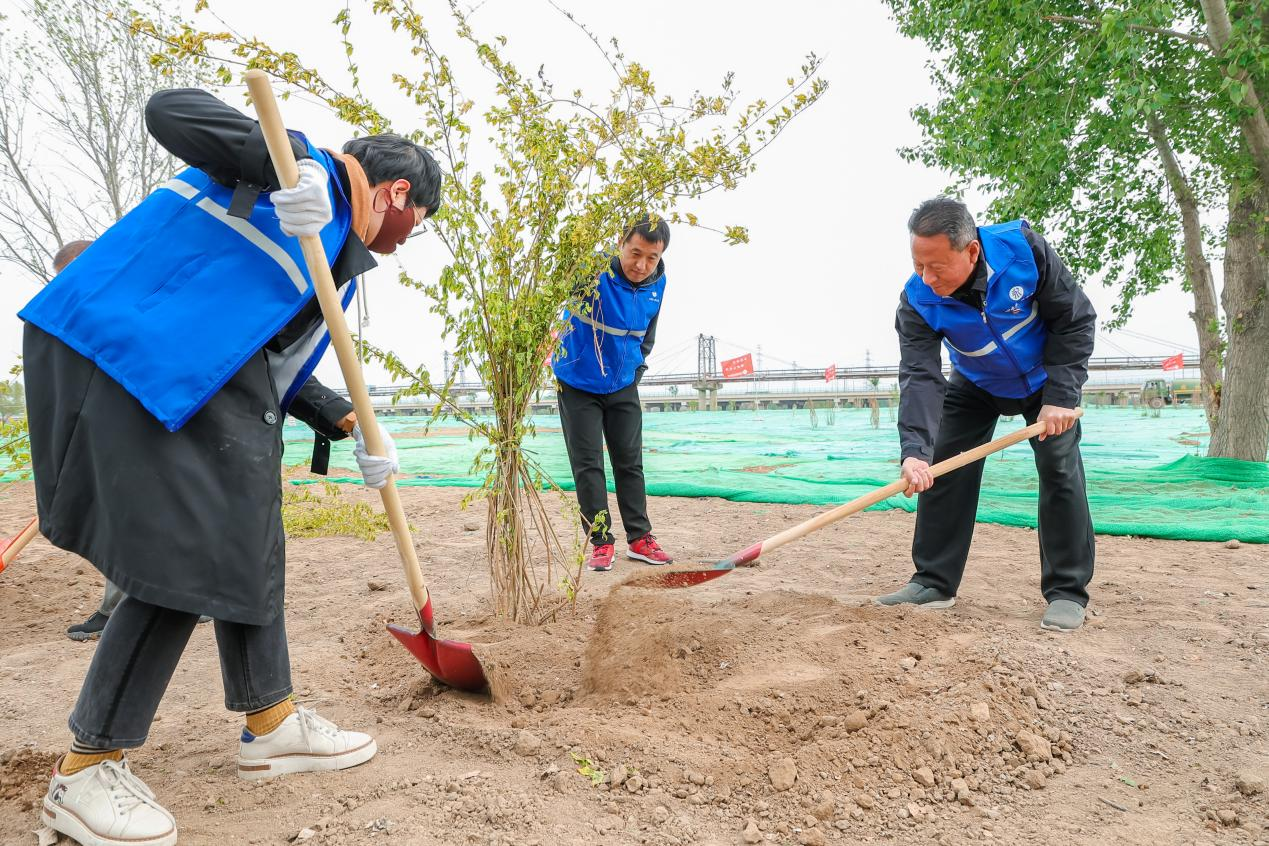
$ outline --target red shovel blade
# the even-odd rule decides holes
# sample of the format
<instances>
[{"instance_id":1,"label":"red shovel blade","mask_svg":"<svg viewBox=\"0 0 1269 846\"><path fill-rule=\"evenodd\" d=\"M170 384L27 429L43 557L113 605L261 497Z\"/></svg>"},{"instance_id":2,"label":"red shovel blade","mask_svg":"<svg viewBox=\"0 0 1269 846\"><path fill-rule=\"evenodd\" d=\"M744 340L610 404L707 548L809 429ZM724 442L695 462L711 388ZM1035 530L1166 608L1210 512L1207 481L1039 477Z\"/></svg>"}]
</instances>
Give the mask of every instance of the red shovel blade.
<instances>
[{"instance_id":1,"label":"red shovel blade","mask_svg":"<svg viewBox=\"0 0 1269 846\"><path fill-rule=\"evenodd\" d=\"M630 587L654 589L669 589L693 587L722 576L732 571L733 568L711 568L696 570L643 570L629 577L623 584Z\"/></svg>"},{"instance_id":2,"label":"red shovel blade","mask_svg":"<svg viewBox=\"0 0 1269 846\"><path fill-rule=\"evenodd\" d=\"M753 566L764 550L761 542L752 545L722 560L697 570L677 569L654 571L645 570L630 577L623 583L627 586L656 589L669 589L693 587L730 573L738 566Z\"/></svg>"},{"instance_id":3,"label":"red shovel blade","mask_svg":"<svg viewBox=\"0 0 1269 846\"><path fill-rule=\"evenodd\" d=\"M416 658L435 679L451 687L465 691L480 692L488 689L488 681L480 662L473 652L471 644L457 641L436 639L429 631L422 612L419 613L421 629L417 634L405 628L390 624L387 628ZM430 618L430 607L425 610Z\"/></svg>"}]
</instances>

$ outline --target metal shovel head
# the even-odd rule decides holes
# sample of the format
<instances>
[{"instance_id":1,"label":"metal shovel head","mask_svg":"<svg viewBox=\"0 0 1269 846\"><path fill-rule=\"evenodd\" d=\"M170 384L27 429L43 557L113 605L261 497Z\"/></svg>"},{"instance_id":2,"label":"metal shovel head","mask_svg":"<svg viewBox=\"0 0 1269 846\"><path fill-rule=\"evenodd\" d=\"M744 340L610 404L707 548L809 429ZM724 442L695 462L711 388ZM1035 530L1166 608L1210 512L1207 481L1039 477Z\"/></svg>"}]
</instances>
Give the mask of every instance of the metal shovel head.
<instances>
[{"instance_id":1,"label":"metal shovel head","mask_svg":"<svg viewBox=\"0 0 1269 846\"><path fill-rule=\"evenodd\" d=\"M669 589L693 587L720 577L731 572L737 567L753 566L763 552L763 543L758 542L720 561L714 562L700 562L701 567L697 569L678 568L636 573L624 582L626 586L657 589Z\"/></svg>"},{"instance_id":2,"label":"metal shovel head","mask_svg":"<svg viewBox=\"0 0 1269 846\"><path fill-rule=\"evenodd\" d=\"M707 566L701 569L675 569L643 570L632 575L624 582L624 586L649 589L672 589L693 587L723 576L732 571L734 567Z\"/></svg>"},{"instance_id":3,"label":"metal shovel head","mask_svg":"<svg viewBox=\"0 0 1269 846\"><path fill-rule=\"evenodd\" d=\"M420 613L421 630L417 633L402 627L389 624L387 628L416 658L435 679L453 688L471 692L482 692L488 688L488 681L481 664L473 652L471 644L457 641L438 639L429 634Z\"/></svg>"}]
</instances>

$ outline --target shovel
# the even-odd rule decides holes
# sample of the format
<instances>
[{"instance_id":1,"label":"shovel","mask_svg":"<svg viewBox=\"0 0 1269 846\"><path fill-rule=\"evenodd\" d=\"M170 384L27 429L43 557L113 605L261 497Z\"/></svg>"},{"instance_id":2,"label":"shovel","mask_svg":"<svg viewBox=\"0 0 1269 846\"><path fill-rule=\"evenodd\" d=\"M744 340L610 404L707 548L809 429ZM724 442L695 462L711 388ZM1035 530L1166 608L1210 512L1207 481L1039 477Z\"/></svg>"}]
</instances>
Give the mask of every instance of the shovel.
<instances>
[{"instance_id":1,"label":"shovel","mask_svg":"<svg viewBox=\"0 0 1269 846\"><path fill-rule=\"evenodd\" d=\"M38 533L38 517L34 517L21 532L12 538L0 539L0 573L20 554L23 549Z\"/></svg>"},{"instance_id":2,"label":"shovel","mask_svg":"<svg viewBox=\"0 0 1269 846\"><path fill-rule=\"evenodd\" d=\"M695 586L727 574L739 566L752 566L763 555L891 497L904 492L909 484L901 478L894 482L812 518L765 540L749 546L714 564L698 569L687 569L640 572L624 581L623 585L644 588L682 588ZM930 466L931 475L937 477L972 463L1007 447L1045 432L1047 425L1039 421L1015 432ZM1077 418L1083 415L1082 409L1076 409Z\"/></svg>"},{"instance_id":3,"label":"shovel","mask_svg":"<svg viewBox=\"0 0 1269 846\"><path fill-rule=\"evenodd\" d=\"M421 625L419 633L389 624L388 629L423 665L434 678L454 688L480 692L488 687L486 675L470 644L436 638L431 599L424 582L404 511L394 480L391 475L381 492L383 504L402 563L410 594ZM318 236L303 236L299 239L316 293L369 454L379 456L385 455L380 431L321 241ZM293 187L298 180L298 169L268 76L258 68L246 71L245 77L276 172L283 187Z\"/></svg>"}]
</instances>

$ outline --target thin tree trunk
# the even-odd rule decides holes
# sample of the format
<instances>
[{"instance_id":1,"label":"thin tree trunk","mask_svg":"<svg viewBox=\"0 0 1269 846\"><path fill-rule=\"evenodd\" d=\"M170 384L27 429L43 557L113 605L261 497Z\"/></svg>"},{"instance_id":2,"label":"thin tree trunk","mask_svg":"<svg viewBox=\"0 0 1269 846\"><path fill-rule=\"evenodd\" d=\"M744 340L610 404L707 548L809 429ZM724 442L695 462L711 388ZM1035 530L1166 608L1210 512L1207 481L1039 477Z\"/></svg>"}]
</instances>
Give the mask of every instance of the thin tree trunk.
<instances>
[{"instance_id":1,"label":"thin tree trunk","mask_svg":"<svg viewBox=\"0 0 1269 846\"><path fill-rule=\"evenodd\" d=\"M1149 132L1163 163L1167 180L1181 212L1186 278L1194 300L1194 308L1190 313L1199 341L1199 364L1202 381L1201 393L1210 431L1214 430L1221 403L1222 365L1222 343L1215 286L1211 267L1204 251L1198 203L1178 162L1167 135L1166 129L1156 114L1151 114L1147 120Z\"/></svg>"},{"instance_id":2,"label":"thin tree trunk","mask_svg":"<svg viewBox=\"0 0 1269 846\"><path fill-rule=\"evenodd\" d=\"M1209 447L1209 456L1264 462L1269 454L1269 248L1264 222L1269 206L1265 190L1258 186L1255 191L1240 193L1237 187L1231 192L1229 234L1225 259L1222 303L1226 317L1228 340L1221 408Z\"/></svg>"}]
</instances>

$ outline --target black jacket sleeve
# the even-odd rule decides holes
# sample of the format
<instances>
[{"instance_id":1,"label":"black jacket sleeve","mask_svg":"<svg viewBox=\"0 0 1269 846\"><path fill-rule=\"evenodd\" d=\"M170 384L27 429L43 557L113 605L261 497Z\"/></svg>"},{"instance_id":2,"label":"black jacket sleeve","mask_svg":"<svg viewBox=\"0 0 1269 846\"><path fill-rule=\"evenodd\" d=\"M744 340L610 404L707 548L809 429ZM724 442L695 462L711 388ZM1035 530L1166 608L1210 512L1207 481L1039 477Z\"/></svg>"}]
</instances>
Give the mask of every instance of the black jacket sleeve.
<instances>
[{"instance_id":1,"label":"black jacket sleeve","mask_svg":"<svg viewBox=\"0 0 1269 846\"><path fill-rule=\"evenodd\" d=\"M314 377L310 377L297 393L287 413L308 425L321 435L331 440L340 440L349 436L336 425L353 410L352 404L322 384Z\"/></svg>"},{"instance_id":2,"label":"black jacket sleeve","mask_svg":"<svg viewBox=\"0 0 1269 846\"><path fill-rule=\"evenodd\" d=\"M896 319L896 328L900 343L898 426L901 444L901 458L915 457L927 462L932 461L934 444L938 431L947 384L942 372L941 335L932 329L910 304L905 293L901 293Z\"/></svg>"},{"instance_id":3,"label":"black jacket sleeve","mask_svg":"<svg viewBox=\"0 0 1269 846\"><path fill-rule=\"evenodd\" d=\"M638 384L641 380L648 367L647 360L651 353L655 343L655 337L657 324L659 317L659 310L651 320L646 330L641 346L641 351L644 362L637 368L635 376L635 383Z\"/></svg>"},{"instance_id":4,"label":"black jacket sleeve","mask_svg":"<svg viewBox=\"0 0 1269 846\"><path fill-rule=\"evenodd\" d=\"M1025 228L1024 233L1031 246L1039 273L1036 295L1040 318L1046 326L1047 336L1043 356L1047 379L1042 396L1043 404L1073 409L1078 403L1088 374L1087 364L1093 350L1096 330L1096 313L1089 299L1052 248L1041 236Z\"/></svg>"},{"instance_id":5,"label":"black jacket sleeve","mask_svg":"<svg viewBox=\"0 0 1269 846\"><path fill-rule=\"evenodd\" d=\"M222 185L232 188L244 180L266 191L277 190L280 186L257 122L203 90L189 88L159 91L150 97L145 110L145 121L150 134L170 153L187 164L202 170ZM309 158L304 144L292 134L291 143L297 159Z\"/></svg>"}]
</instances>

